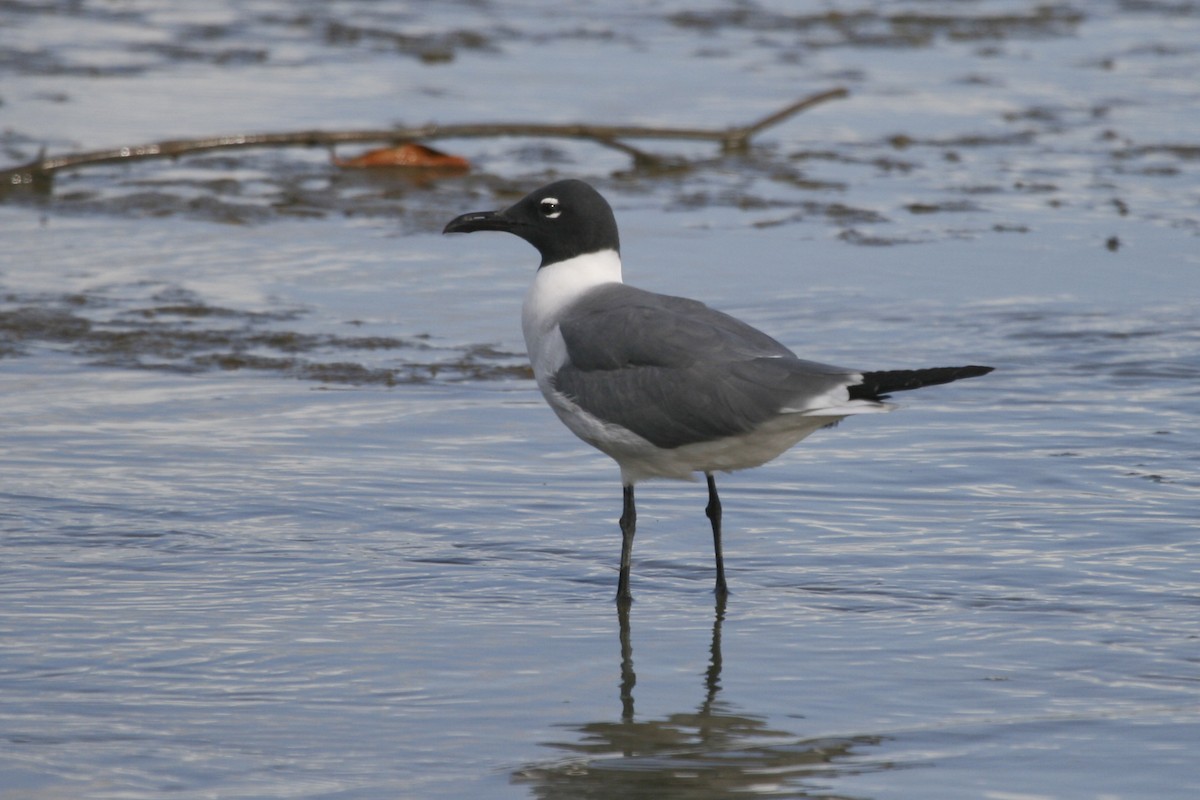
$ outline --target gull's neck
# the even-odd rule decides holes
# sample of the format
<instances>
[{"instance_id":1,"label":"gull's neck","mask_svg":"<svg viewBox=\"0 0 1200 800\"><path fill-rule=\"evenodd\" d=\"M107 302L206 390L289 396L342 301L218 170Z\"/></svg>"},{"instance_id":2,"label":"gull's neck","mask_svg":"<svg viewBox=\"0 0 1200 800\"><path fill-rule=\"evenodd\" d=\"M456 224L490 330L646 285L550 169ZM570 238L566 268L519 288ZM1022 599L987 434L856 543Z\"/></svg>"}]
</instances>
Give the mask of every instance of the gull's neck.
<instances>
[{"instance_id":1,"label":"gull's neck","mask_svg":"<svg viewBox=\"0 0 1200 800\"><path fill-rule=\"evenodd\" d=\"M607 249L574 257L540 267L528 291L524 302L522 318L526 342L539 338L558 324L564 312L585 293L600 285L623 282L620 257L618 251Z\"/></svg>"}]
</instances>

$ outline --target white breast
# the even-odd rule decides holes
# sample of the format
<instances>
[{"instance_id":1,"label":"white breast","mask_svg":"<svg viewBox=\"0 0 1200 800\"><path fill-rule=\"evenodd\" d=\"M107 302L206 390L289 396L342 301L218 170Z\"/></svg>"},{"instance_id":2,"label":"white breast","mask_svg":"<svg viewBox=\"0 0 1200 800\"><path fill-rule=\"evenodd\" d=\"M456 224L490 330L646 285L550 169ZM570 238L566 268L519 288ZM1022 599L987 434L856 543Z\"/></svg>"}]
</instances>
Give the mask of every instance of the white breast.
<instances>
[{"instance_id":1,"label":"white breast","mask_svg":"<svg viewBox=\"0 0 1200 800\"><path fill-rule=\"evenodd\" d=\"M571 305L589 290L605 283L622 283L621 261L618 252L611 250L605 250L544 266L539 269L525 297L522 312L522 326L529 356L539 387L547 399L551 399L549 380L566 362L567 357L565 343L559 330L560 321Z\"/></svg>"}]
</instances>

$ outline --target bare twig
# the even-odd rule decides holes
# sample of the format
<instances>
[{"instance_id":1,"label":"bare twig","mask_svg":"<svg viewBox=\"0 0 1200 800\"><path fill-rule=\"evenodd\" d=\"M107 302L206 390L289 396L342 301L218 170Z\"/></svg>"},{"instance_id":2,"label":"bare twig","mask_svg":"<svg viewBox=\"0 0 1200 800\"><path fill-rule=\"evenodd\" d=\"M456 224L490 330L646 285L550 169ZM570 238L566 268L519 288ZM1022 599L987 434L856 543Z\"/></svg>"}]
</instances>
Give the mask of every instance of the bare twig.
<instances>
[{"instance_id":1,"label":"bare twig","mask_svg":"<svg viewBox=\"0 0 1200 800\"><path fill-rule=\"evenodd\" d=\"M728 131L726 137L722 142L722 146L728 150L743 148L748 145L749 141L754 135L767 128L776 125L797 114L813 106L830 100L843 98L849 94L845 88L836 88L803 98L780 110L771 114L748 126Z\"/></svg>"},{"instance_id":2,"label":"bare twig","mask_svg":"<svg viewBox=\"0 0 1200 800\"><path fill-rule=\"evenodd\" d=\"M314 147L333 147L340 144L466 138L501 137L579 138L592 140L636 155L641 152L621 143L621 139L646 139L716 141L726 151L744 149L756 134L818 104L847 96L847 89L835 88L803 98L751 124L727 129L679 128L622 125L498 123L457 124L342 131L315 130L235 135L172 140L133 146L41 157L28 163L0 171L0 187L45 183L57 170L109 163L176 157L188 154L227 149L295 146Z\"/></svg>"}]
</instances>

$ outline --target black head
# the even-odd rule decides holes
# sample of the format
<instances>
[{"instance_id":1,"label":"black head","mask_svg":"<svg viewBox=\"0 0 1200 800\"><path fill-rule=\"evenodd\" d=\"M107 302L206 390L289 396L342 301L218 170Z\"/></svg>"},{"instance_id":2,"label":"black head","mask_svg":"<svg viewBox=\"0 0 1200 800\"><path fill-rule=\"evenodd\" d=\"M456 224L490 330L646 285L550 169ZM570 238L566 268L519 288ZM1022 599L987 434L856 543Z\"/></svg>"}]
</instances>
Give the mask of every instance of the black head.
<instances>
[{"instance_id":1,"label":"black head","mask_svg":"<svg viewBox=\"0 0 1200 800\"><path fill-rule=\"evenodd\" d=\"M619 251L618 231L612 210L607 201L590 185L580 180L569 179L555 182L536 190L509 208L499 211L468 213L455 218L445 226L443 233L463 233L484 230L506 231L524 239L534 246L542 256L542 267L577 256L609 249Z\"/></svg>"}]
</instances>

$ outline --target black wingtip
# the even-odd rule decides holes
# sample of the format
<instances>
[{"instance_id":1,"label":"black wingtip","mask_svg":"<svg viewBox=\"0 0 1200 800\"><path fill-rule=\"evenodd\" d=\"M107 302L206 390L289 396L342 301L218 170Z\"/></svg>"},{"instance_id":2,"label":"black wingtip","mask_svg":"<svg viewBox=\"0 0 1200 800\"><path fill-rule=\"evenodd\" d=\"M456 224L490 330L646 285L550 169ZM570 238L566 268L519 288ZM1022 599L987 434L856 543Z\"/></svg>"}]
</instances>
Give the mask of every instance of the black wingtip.
<instances>
[{"instance_id":1,"label":"black wingtip","mask_svg":"<svg viewBox=\"0 0 1200 800\"><path fill-rule=\"evenodd\" d=\"M956 370L955 374L945 382L950 382L962 379L978 377L985 375L994 371L994 367L988 366L973 365L964 366L950 369Z\"/></svg>"},{"instance_id":2,"label":"black wingtip","mask_svg":"<svg viewBox=\"0 0 1200 800\"><path fill-rule=\"evenodd\" d=\"M995 369L989 366L970 365L966 366L931 368L923 369L864 372L862 383L849 387L851 399L881 400L893 392L904 391L953 382L958 380L982 376L991 372Z\"/></svg>"}]
</instances>

